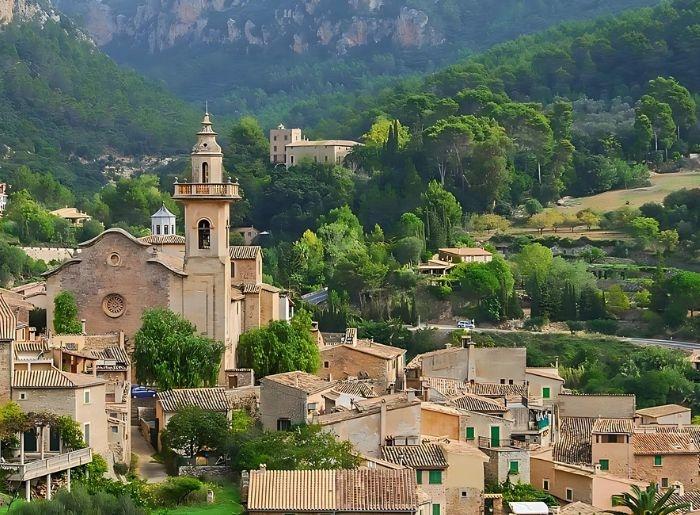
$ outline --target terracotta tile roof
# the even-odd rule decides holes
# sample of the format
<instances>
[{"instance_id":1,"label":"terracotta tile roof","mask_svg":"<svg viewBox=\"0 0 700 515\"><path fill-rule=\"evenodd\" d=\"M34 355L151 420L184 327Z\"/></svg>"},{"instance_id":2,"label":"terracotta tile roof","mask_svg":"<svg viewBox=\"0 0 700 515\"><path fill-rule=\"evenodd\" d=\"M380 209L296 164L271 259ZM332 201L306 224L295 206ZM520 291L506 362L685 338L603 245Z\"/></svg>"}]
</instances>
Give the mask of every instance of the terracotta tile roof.
<instances>
[{"instance_id":1,"label":"terracotta tile roof","mask_svg":"<svg viewBox=\"0 0 700 515\"><path fill-rule=\"evenodd\" d=\"M56 388L63 389L80 388L89 386L105 384L105 381L94 376L86 374L77 374L60 371L59 369L53 367L47 370L33 369L31 371L25 370L14 370L13 381L12 387L17 388Z\"/></svg>"},{"instance_id":2,"label":"terracotta tile roof","mask_svg":"<svg viewBox=\"0 0 700 515\"><path fill-rule=\"evenodd\" d=\"M450 378L434 377L421 377L421 381L422 385L435 390L441 394L449 397L456 396L460 394L466 393L466 385L465 381Z\"/></svg>"},{"instance_id":3,"label":"terracotta tile roof","mask_svg":"<svg viewBox=\"0 0 700 515\"><path fill-rule=\"evenodd\" d=\"M45 341L34 341L30 342L16 342L14 346L15 352L26 353L39 353L44 352L48 350L48 346Z\"/></svg>"},{"instance_id":4,"label":"terracotta tile roof","mask_svg":"<svg viewBox=\"0 0 700 515\"><path fill-rule=\"evenodd\" d=\"M690 408L685 407L677 404L666 404L668 405L663 405L640 409L636 410L636 414L642 416L654 418L666 416L690 411Z\"/></svg>"},{"instance_id":5,"label":"terracotta tile roof","mask_svg":"<svg viewBox=\"0 0 700 515\"><path fill-rule=\"evenodd\" d=\"M14 340L16 336L17 324L16 317L2 295L0 295L0 340L8 340L6 341Z\"/></svg>"},{"instance_id":6,"label":"terracotta tile roof","mask_svg":"<svg viewBox=\"0 0 700 515\"><path fill-rule=\"evenodd\" d=\"M375 391L372 383L367 381L349 380L335 382L337 383L333 386L333 391L346 394L367 398L377 397L377 393Z\"/></svg>"},{"instance_id":7,"label":"terracotta tile roof","mask_svg":"<svg viewBox=\"0 0 700 515\"><path fill-rule=\"evenodd\" d=\"M591 505L580 502L575 502L560 508L558 513L561 515L594 515L606 513L604 510L600 510Z\"/></svg>"},{"instance_id":8,"label":"terracotta tile roof","mask_svg":"<svg viewBox=\"0 0 700 515\"><path fill-rule=\"evenodd\" d=\"M593 426L596 419L584 417L561 417L559 430L560 434L558 441L554 444L553 459L556 461L574 465L587 464L591 464L592 460L592 452L591 437Z\"/></svg>"},{"instance_id":9,"label":"terracotta tile roof","mask_svg":"<svg viewBox=\"0 0 700 515\"><path fill-rule=\"evenodd\" d=\"M248 511L304 512L356 512L365 513L380 512L413 513L418 507L417 489L415 471L408 469L394 470L372 469L357 469L355 470L337 470L251 471L248 493L247 507Z\"/></svg>"},{"instance_id":10,"label":"terracotta tile roof","mask_svg":"<svg viewBox=\"0 0 700 515\"><path fill-rule=\"evenodd\" d=\"M218 388L203 388L175 389L157 393L157 397L162 406L163 410L167 412L175 412L182 408L189 406L196 406L208 411L225 412L229 410L229 403L224 388Z\"/></svg>"},{"instance_id":11,"label":"terracotta tile roof","mask_svg":"<svg viewBox=\"0 0 700 515\"><path fill-rule=\"evenodd\" d=\"M439 252L453 254L458 255L462 257L467 256L491 256L491 253L482 248L474 247L460 247L458 248L438 248Z\"/></svg>"},{"instance_id":12,"label":"terracotta tile roof","mask_svg":"<svg viewBox=\"0 0 700 515\"><path fill-rule=\"evenodd\" d=\"M161 252L158 252L151 258L147 260L147 262L160 264L169 270L183 276L187 274L184 271L184 257L180 256L177 256Z\"/></svg>"},{"instance_id":13,"label":"terracotta tile roof","mask_svg":"<svg viewBox=\"0 0 700 515\"><path fill-rule=\"evenodd\" d=\"M600 419L596 419L592 427L592 433L619 434L630 434L633 432L634 424L632 419L619 418L619 419L602 418Z\"/></svg>"},{"instance_id":14,"label":"terracotta tile roof","mask_svg":"<svg viewBox=\"0 0 700 515\"><path fill-rule=\"evenodd\" d=\"M409 469L399 470L388 470L356 469L357 470L339 470L336 475L336 494L338 511L360 512L414 512L418 507L416 476L415 472Z\"/></svg>"},{"instance_id":15,"label":"terracotta tile roof","mask_svg":"<svg viewBox=\"0 0 700 515\"><path fill-rule=\"evenodd\" d=\"M405 392L399 394L389 395L375 398L355 401L353 409L343 411L339 411L318 416L315 421L320 425L331 425L343 421L375 414L380 412L382 402L384 402L388 411L419 405L421 404L420 400L413 397L409 398Z\"/></svg>"},{"instance_id":16,"label":"terracotta tile roof","mask_svg":"<svg viewBox=\"0 0 700 515\"><path fill-rule=\"evenodd\" d=\"M527 398L528 394L528 384L524 383L509 385L510 384L488 383L477 383L471 384L467 383L465 386L465 393L472 393L484 397L514 397L518 396Z\"/></svg>"},{"instance_id":17,"label":"terracotta tile roof","mask_svg":"<svg viewBox=\"0 0 700 515\"><path fill-rule=\"evenodd\" d=\"M502 413L508 411L504 404L488 398L472 394L465 394L460 396L452 398L449 402L456 407L470 411L479 412L498 412Z\"/></svg>"},{"instance_id":18,"label":"terracotta tile roof","mask_svg":"<svg viewBox=\"0 0 700 515\"><path fill-rule=\"evenodd\" d=\"M153 245L184 245L186 240L184 236L176 235L150 235L139 238L140 241Z\"/></svg>"},{"instance_id":19,"label":"terracotta tile roof","mask_svg":"<svg viewBox=\"0 0 700 515\"><path fill-rule=\"evenodd\" d=\"M231 259L244 260L249 260L256 259L261 253L261 246L230 246L229 249L229 255Z\"/></svg>"},{"instance_id":20,"label":"terracotta tile roof","mask_svg":"<svg viewBox=\"0 0 700 515\"><path fill-rule=\"evenodd\" d=\"M382 457L386 460L398 464L407 466L416 469L444 469L449 467L441 447L435 444L422 444L420 445L390 446L382 446Z\"/></svg>"},{"instance_id":21,"label":"terracotta tile roof","mask_svg":"<svg viewBox=\"0 0 700 515\"><path fill-rule=\"evenodd\" d=\"M112 359L118 362L128 364L130 363L130 360L126 351L126 350L119 347L114 346L110 346L98 351L94 349L92 352L100 359Z\"/></svg>"},{"instance_id":22,"label":"terracotta tile roof","mask_svg":"<svg viewBox=\"0 0 700 515\"><path fill-rule=\"evenodd\" d=\"M698 454L700 451L693 440L690 434L686 432L635 432L632 437L633 449L635 455L657 455L680 454Z\"/></svg>"},{"instance_id":23,"label":"terracotta tile roof","mask_svg":"<svg viewBox=\"0 0 700 515\"><path fill-rule=\"evenodd\" d=\"M326 345L321 349L321 353L338 347L342 347L367 354L387 360L393 359L406 353L405 349L395 347L374 342L370 340L363 339L357 341L356 345L345 343L340 345L330 346Z\"/></svg>"},{"instance_id":24,"label":"terracotta tile roof","mask_svg":"<svg viewBox=\"0 0 700 515\"><path fill-rule=\"evenodd\" d=\"M681 504L688 503L691 505L689 509L682 512L674 512L677 513L688 513L695 512L695 510L700 510L700 491L696 490L692 491L685 490L684 495L679 495L678 493L674 493L670 498L670 502L673 504Z\"/></svg>"},{"instance_id":25,"label":"terracotta tile roof","mask_svg":"<svg viewBox=\"0 0 700 515\"><path fill-rule=\"evenodd\" d=\"M264 386L265 382L271 381L280 384L297 389L306 393L311 394L332 388L335 383L324 380L314 375L298 371L265 376L262 380Z\"/></svg>"}]
</instances>

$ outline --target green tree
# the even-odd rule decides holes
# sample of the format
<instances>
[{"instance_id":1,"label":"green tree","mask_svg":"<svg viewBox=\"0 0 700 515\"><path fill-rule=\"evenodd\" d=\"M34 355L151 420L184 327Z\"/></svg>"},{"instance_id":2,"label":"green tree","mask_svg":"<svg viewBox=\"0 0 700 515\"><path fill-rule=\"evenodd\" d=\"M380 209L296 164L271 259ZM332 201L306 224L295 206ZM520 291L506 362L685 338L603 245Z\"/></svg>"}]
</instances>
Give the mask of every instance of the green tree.
<instances>
[{"instance_id":1,"label":"green tree","mask_svg":"<svg viewBox=\"0 0 700 515\"><path fill-rule=\"evenodd\" d=\"M249 330L242 334L239 341L237 352L240 366L254 369L257 378L261 378L267 375L299 370L315 374L320 364L320 356L318 347L311 334L311 317L309 313L303 310L298 310L290 323L283 321L273 321L265 327Z\"/></svg>"},{"instance_id":2,"label":"green tree","mask_svg":"<svg viewBox=\"0 0 700 515\"><path fill-rule=\"evenodd\" d=\"M671 109L673 117L677 127L677 136L680 137L680 127L687 128L692 126L696 121L696 103L691 93L674 78L657 77L649 82L648 93L656 99L669 105Z\"/></svg>"},{"instance_id":3,"label":"green tree","mask_svg":"<svg viewBox=\"0 0 700 515\"><path fill-rule=\"evenodd\" d=\"M606 292L606 303L609 310L613 313L618 315L630 309L630 300L619 285L614 285Z\"/></svg>"},{"instance_id":4,"label":"green tree","mask_svg":"<svg viewBox=\"0 0 700 515\"><path fill-rule=\"evenodd\" d=\"M217 379L224 349L224 344L200 334L192 323L168 309L155 308L144 311L142 318L142 325L135 337L135 348L133 357L135 362L137 380L144 384L152 384L163 390L178 388L195 388L214 385Z\"/></svg>"},{"instance_id":5,"label":"green tree","mask_svg":"<svg viewBox=\"0 0 700 515\"><path fill-rule=\"evenodd\" d=\"M189 457L193 457L208 449L216 451L222 450L228 436L230 427L226 414L202 409L198 406L189 406L180 409L170 418L162 434L163 444L170 449L185 451Z\"/></svg>"},{"instance_id":6,"label":"green tree","mask_svg":"<svg viewBox=\"0 0 700 515\"><path fill-rule=\"evenodd\" d=\"M324 431L317 425L299 425L288 431L265 432L260 435L247 438L243 436L242 441L236 444L238 451L233 453L232 461L235 470L257 470L262 462L270 470L347 469L357 468L361 460L349 441L337 439L332 433Z\"/></svg>"},{"instance_id":7,"label":"green tree","mask_svg":"<svg viewBox=\"0 0 700 515\"><path fill-rule=\"evenodd\" d=\"M461 224L462 208L453 194L444 189L442 185L436 181L431 181L422 197L422 203L418 210L418 214L425 224L425 231L429 248L434 249L452 244L455 230Z\"/></svg>"},{"instance_id":8,"label":"green tree","mask_svg":"<svg viewBox=\"0 0 700 515\"><path fill-rule=\"evenodd\" d=\"M659 489L656 483L651 483L644 491L637 485L632 486L631 493L625 493L621 495L614 495L612 499L612 503L614 507L623 507L627 511L610 511L610 513L621 515L629 513L633 515L667 515L675 512L684 510L690 507L690 503L672 503L671 498L674 493L674 488L669 488L661 495Z\"/></svg>"},{"instance_id":9,"label":"green tree","mask_svg":"<svg viewBox=\"0 0 700 515\"><path fill-rule=\"evenodd\" d=\"M645 217L637 217L631 221L629 227L633 236L640 246L644 248L650 247L659 238L659 222L653 218Z\"/></svg>"},{"instance_id":10,"label":"green tree","mask_svg":"<svg viewBox=\"0 0 700 515\"><path fill-rule=\"evenodd\" d=\"M54 331L58 334L80 334L82 331L82 325L78 317L78 310L75 299L72 293L68 291L63 291L54 298Z\"/></svg>"},{"instance_id":11,"label":"green tree","mask_svg":"<svg viewBox=\"0 0 700 515\"><path fill-rule=\"evenodd\" d=\"M575 213L579 221L586 226L589 231L594 226L598 225L601 219L599 215L590 209L585 209Z\"/></svg>"},{"instance_id":12,"label":"green tree","mask_svg":"<svg viewBox=\"0 0 700 515\"><path fill-rule=\"evenodd\" d=\"M639 100L638 112L646 116L651 123L653 134L655 151L659 151L659 143L666 150L672 145L676 135L676 129L671 108L667 103L661 102L649 95L645 95Z\"/></svg>"}]
</instances>

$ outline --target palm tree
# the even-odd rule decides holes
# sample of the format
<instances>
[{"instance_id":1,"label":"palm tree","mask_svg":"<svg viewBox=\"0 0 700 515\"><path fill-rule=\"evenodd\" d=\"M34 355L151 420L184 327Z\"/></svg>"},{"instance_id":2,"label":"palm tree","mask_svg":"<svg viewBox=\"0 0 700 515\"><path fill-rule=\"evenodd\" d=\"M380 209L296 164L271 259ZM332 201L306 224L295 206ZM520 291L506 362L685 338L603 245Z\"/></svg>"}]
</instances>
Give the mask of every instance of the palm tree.
<instances>
[{"instance_id":1,"label":"palm tree","mask_svg":"<svg viewBox=\"0 0 700 515\"><path fill-rule=\"evenodd\" d=\"M606 512L618 515L627 515L630 513L633 515L667 515L682 510L690 509L690 504L686 503L674 504L669 501L674 492L674 488L669 488L663 495L659 496L659 489L657 484L651 483L644 491L636 485L632 486L632 493L625 493L621 495L614 495L612 499L613 506L618 506L627 508L629 512L610 510Z\"/></svg>"}]
</instances>

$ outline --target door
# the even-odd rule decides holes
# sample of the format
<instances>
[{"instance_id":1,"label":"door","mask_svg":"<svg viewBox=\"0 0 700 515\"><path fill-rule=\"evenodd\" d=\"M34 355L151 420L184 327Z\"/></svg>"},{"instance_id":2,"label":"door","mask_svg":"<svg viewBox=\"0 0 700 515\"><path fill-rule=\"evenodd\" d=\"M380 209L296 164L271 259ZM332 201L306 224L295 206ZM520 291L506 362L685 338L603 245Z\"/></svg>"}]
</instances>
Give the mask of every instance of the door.
<instances>
[{"instance_id":1,"label":"door","mask_svg":"<svg viewBox=\"0 0 700 515\"><path fill-rule=\"evenodd\" d=\"M34 429L30 429L24 433L24 452L38 452L38 441L36 433Z\"/></svg>"},{"instance_id":2,"label":"door","mask_svg":"<svg viewBox=\"0 0 700 515\"><path fill-rule=\"evenodd\" d=\"M58 429L54 427L50 427L49 442L49 450L52 452L60 452L60 433Z\"/></svg>"},{"instance_id":3,"label":"door","mask_svg":"<svg viewBox=\"0 0 700 515\"><path fill-rule=\"evenodd\" d=\"M500 426L491 426L491 447L499 447L500 445Z\"/></svg>"}]
</instances>

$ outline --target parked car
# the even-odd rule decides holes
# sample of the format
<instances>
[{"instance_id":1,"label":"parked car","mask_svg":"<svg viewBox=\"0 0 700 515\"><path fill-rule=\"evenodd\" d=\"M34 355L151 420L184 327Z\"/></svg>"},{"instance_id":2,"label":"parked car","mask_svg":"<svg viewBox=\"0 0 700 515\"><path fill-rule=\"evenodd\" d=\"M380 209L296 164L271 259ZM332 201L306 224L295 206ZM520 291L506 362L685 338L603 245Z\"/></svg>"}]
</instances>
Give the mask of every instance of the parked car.
<instances>
[{"instance_id":1,"label":"parked car","mask_svg":"<svg viewBox=\"0 0 700 515\"><path fill-rule=\"evenodd\" d=\"M475 325L474 320L462 320L457 323L457 327L459 328L466 329L475 329Z\"/></svg>"},{"instance_id":2,"label":"parked car","mask_svg":"<svg viewBox=\"0 0 700 515\"><path fill-rule=\"evenodd\" d=\"M153 389L145 386L137 385L131 385L131 398L152 398L156 396L156 391Z\"/></svg>"}]
</instances>

